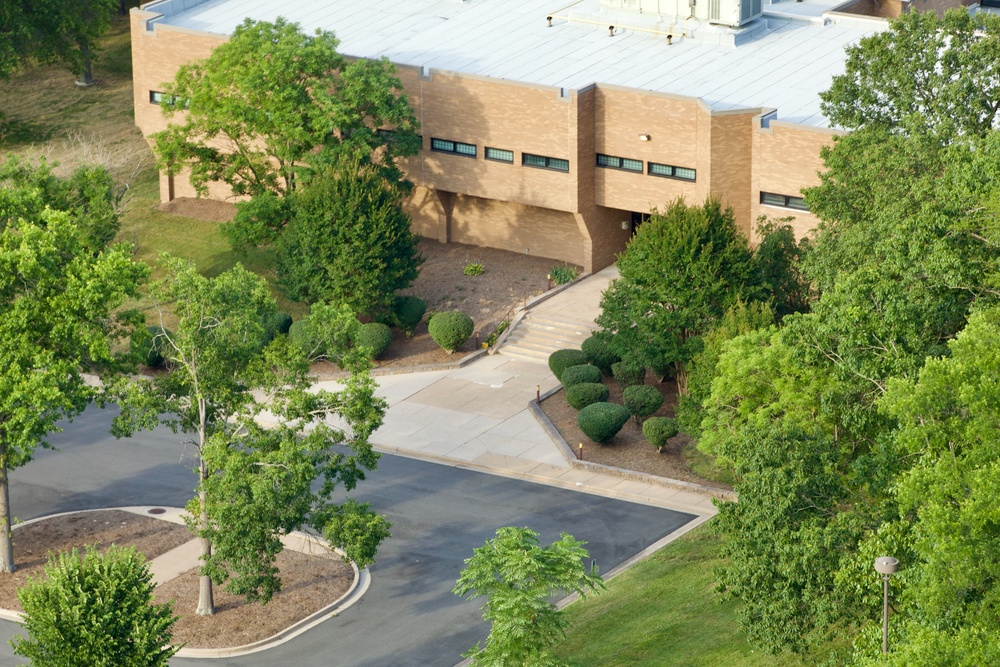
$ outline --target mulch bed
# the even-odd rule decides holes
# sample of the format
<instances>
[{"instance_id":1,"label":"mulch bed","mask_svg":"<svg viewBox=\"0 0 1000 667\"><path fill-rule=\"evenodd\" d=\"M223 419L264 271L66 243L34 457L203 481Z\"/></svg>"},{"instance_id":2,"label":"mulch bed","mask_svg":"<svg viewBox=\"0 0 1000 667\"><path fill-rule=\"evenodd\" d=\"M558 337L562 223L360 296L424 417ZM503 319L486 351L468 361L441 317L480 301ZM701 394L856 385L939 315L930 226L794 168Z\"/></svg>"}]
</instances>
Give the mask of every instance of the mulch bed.
<instances>
[{"instance_id":1,"label":"mulch bed","mask_svg":"<svg viewBox=\"0 0 1000 667\"><path fill-rule=\"evenodd\" d=\"M153 596L157 602L174 601L173 611L179 618L173 629L173 641L191 648L220 648L244 645L270 637L336 601L348 591L353 581L353 569L338 556L328 552L315 555L286 550L279 555L277 563L282 581L282 589L268 605L246 604L241 598L228 594L221 585L214 588L215 615L198 617L194 613L199 593L197 567L156 588ZM14 528L16 572L9 575L0 575L0 608L23 611L15 591L31 577L41 578L50 552L60 552L92 545L102 552L112 545L133 546L150 560L194 538L187 527L161 520L118 510L102 510L55 517Z\"/></svg>"},{"instance_id":2,"label":"mulch bed","mask_svg":"<svg viewBox=\"0 0 1000 667\"><path fill-rule=\"evenodd\" d=\"M609 444L603 445L593 443L580 429L577 424L578 411L567 403L564 390L560 389L541 403L541 409L575 452L579 442L584 444L584 459L601 464L654 475L728 489L732 488L717 481L706 480L693 473L684 455L685 450L694 446L689 436L682 434L671 440L661 453L648 443L642 433L641 426L631 418ZM677 383L671 380L661 383L651 374L647 374L646 384L657 388L665 395L664 403L655 416L673 417L677 401ZM612 378L606 378L602 381L610 389L609 402L622 404L622 391Z\"/></svg>"}]
</instances>

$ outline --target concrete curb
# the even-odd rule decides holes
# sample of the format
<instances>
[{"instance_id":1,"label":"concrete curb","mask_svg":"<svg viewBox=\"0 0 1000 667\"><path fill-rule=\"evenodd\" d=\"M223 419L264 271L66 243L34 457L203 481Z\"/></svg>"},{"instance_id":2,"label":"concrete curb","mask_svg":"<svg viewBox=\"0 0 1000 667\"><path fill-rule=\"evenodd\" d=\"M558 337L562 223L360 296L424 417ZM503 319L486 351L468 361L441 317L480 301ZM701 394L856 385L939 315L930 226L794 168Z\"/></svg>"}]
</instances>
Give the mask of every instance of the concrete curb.
<instances>
[{"instance_id":1,"label":"concrete curb","mask_svg":"<svg viewBox=\"0 0 1000 667\"><path fill-rule=\"evenodd\" d=\"M540 404L530 400L528 407L532 414L549 436L560 452L572 467L590 472L608 474L627 480L635 481L688 491L730 501L737 501L737 492L707 485L668 478L637 471L633 471L588 461L579 461L576 454L541 408ZM540 399L545 400L563 388L558 386L542 394Z\"/></svg>"},{"instance_id":2,"label":"concrete curb","mask_svg":"<svg viewBox=\"0 0 1000 667\"><path fill-rule=\"evenodd\" d=\"M372 377L409 374L423 372L457 370L488 354L486 349L481 349L469 353L458 361L435 364L423 364L419 365L379 368L373 368L369 372ZM333 381L347 377L351 374L345 372L310 376L315 382Z\"/></svg>"},{"instance_id":3,"label":"concrete curb","mask_svg":"<svg viewBox=\"0 0 1000 667\"><path fill-rule=\"evenodd\" d=\"M354 574L354 580L348 591L332 603L270 637L243 646L213 649L196 649L182 648L176 653L176 657L199 658L237 657L263 651L285 643L352 606L364 595L371 583L371 576L368 569L360 570L355 564L350 563ZM158 506L127 506L81 510L58 513L40 517L17 524L13 529L61 516L115 510L124 511L178 524L178 518L184 510L180 508L166 508ZM23 623L23 614L12 610L0 609L0 619ZM321 542L316 536L301 532L292 534L314 545L321 546ZM149 514L149 510L154 508L169 510L166 515ZM335 553L344 556L340 549L333 549Z\"/></svg>"}]
</instances>

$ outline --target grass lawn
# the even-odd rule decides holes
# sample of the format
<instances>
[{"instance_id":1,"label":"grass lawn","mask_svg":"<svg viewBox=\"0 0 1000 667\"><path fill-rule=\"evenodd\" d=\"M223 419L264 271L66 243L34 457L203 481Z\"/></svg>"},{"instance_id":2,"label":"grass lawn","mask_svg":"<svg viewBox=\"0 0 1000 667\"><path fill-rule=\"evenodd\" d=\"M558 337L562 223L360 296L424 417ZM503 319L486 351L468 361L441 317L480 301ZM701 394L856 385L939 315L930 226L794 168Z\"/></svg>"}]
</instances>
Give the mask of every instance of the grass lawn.
<instances>
[{"instance_id":1,"label":"grass lawn","mask_svg":"<svg viewBox=\"0 0 1000 667\"><path fill-rule=\"evenodd\" d=\"M612 580L604 592L568 606L565 611L570 622L566 639L556 651L559 656L581 667L765 667L799 667L802 663L796 658L788 656L768 656L752 651L737 627L735 602L720 603L714 589L713 569L721 562L718 556L720 541L708 526L702 526L680 538Z\"/></svg>"}]
</instances>

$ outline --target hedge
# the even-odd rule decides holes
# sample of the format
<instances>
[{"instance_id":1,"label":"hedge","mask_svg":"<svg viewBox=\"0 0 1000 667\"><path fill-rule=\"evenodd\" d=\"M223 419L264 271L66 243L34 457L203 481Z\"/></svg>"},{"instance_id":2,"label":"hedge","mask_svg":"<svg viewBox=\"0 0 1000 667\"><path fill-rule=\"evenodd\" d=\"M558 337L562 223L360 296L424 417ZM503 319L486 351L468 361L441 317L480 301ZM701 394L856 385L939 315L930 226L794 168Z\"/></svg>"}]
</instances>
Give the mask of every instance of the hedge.
<instances>
[{"instance_id":1,"label":"hedge","mask_svg":"<svg viewBox=\"0 0 1000 667\"><path fill-rule=\"evenodd\" d=\"M612 364L612 373L617 384L622 388L636 385L640 385L644 383L646 370L645 367L630 361L620 361Z\"/></svg>"},{"instance_id":2,"label":"hedge","mask_svg":"<svg viewBox=\"0 0 1000 667\"><path fill-rule=\"evenodd\" d=\"M566 398L568 403L575 409L580 410L589 405L594 403L606 401L609 395L609 389L602 383L586 383L574 384L566 389Z\"/></svg>"},{"instance_id":3,"label":"hedge","mask_svg":"<svg viewBox=\"0 0 1000 667\"><path fill-rule=\"evenodd\" d=\"M591 336L582 343L581 348L585 355L589 363L599 368L604 375L611 375L612 371L612 365L617 362L621 361L620 356L615 353L610 347L611 341L611 336L606 333L599 333Z\"/></svg>"},{"instance_id":4,"label":"hedge","mask_svg":"<svg viewBox=\"0 0 1000 667\"><path fill-rule=\"evenodd\" d=\"M550 369L557 379L561 381L562 375L564 371L571 367L588 363L582 351L574 349L563 349L552 353L548 359L548 364Z\"/></svg>"},{"instance_id":5,"label":"hedge","mask_svg":"<svg viewBox=\"0 0 1000 667\"><path fill-rule=\"evenodd\" d=\"M600 383L602 379L602 374L600 369L595 366L588 364L580 364L582 365L573 366L565 370L562 375L561 380L562 385L566 388L582 383Z\"/></svg>"},{"instance_id":6,"label":"hedge","mask_svg":"<svg viewBox=\"0 0 1000 667\"><path fill-rule=\"evenodd\" d=\"M435 314L428 326L430 336L440 347L450 354L461 347L469 338L472 334L474 329L474 323L471 317L460 311L448 311Z\"/></svg>"},{"instance_id":7,"label":"hedge","mask_svg":"<svg viewBox=\"0 0 1000 667\"><path fill-rule=\"evenodd\" d=\"M397 297L393 305L393 319L396 325L405 332L407 336L411 336L426 312L426 302L418 297L414 296L401 296Z\"/></svg>"},{"instance_id":8,"label":"hedge","mask_svg":"<svg viewBox=\"0 0 1000 667\"><path fill-rule=\"evenodd\" d=\"M643 423L642 430L644 436L658 451L662 451L668 440L678 435L679 431L675 419L667 417L651 417Z\"/></svg>"},{"instance_id":9,"label":"hedge","mask_svg":"<svg viewBox=\"0 0 1000 667\"><path fill-rule=\"evenodd\" d=\"M583 408L578 415L577 423L581 430L594 442L604 444L610 442L626 423L630 416L628 410L620 405L603 402L597 402Z\"/></svg>"},{"instance_id":10,"label":"hedge","mask_svg":"<svg viewBox=\"0 0 1000 667\"><path fill-rule=\"evenodd\" d=\"M375 322L371 322L361 325L352 343L358 347L367 347L371 352L371 358L376 359L383 355L392 343L392 333L390 327L383 323Z\"/></svg>"},{"instance_id":11,"label":"hedge","mask_svg":"<svg viewBox=\"0 0 1000 667\"><path fill-rule=\"evenodd\" d=\"M637 420L644 417L654 414L663 404L664 398L660 391L654 387L643 385L627 386L623 391L623 404Z\"/></svg>"}]
</instances>

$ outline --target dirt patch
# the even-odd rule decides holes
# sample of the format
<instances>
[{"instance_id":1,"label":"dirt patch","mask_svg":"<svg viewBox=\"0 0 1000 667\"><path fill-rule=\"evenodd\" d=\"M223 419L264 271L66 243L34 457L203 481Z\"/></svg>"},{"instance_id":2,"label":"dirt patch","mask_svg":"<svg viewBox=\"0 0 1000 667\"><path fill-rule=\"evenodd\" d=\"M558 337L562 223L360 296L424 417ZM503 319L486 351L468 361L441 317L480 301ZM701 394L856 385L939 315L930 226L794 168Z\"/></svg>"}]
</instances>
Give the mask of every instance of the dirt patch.
<instances>
[{"instance_id":1,"label":"dirt patch","mask_svg":"<svg viewBox=\"0 0 1000 667\"><path fill-rule=\"evenodd\" d=\"M213 591L216 613L211 616L198 616L193 613L197 605L199 587L197 569L193 569L156 588L155 599L159 602L174 600L174 613L180 617L173 630L175 644L185 644L187 648L220 648L246 645L272 636L336 601L348 591L353 581L353 569L334 554L311 555L285 550L278 557L276 562L282 582L282 589L267 605L246 604L241 597L230 595L223 587L215 586Z\"/></svg>"},{"instance_id":2,"label":"dirt patch","mask_svg":"<svg viewBox=\"0 0 1000 667\"><path fill-rule=\"evenodd\" d=\"M13 530L14 551L16 570L13 574L0 574L0 608L22 611L16 595L17 588L25 584L30 576L41 577L49 554L94 545L103 553L112 545L133 546L150 560L192 539L192 535L186 527L161 520L118 510L85 512L56 517L18 527Z\"/></svg>"},{"instance_id":3,"label":"dirt patch","mask_svg":"<svg viewBox=\"0 0 1000 667\"><path fill-rule=\"evenodd\" d=\"M196 567L155 589L154 596L157 602L174 601L174 613L180 618L174 627L174 643L193 648L218 648L238 646L266 639L336 601L348 591L354 579L353 569L337 555L327 551L309 554L286 550L278 556L277 563L282 581L282 589L268 605L250 604L218 587L213 590L217 613L206 618L194 615L198 596L198 577ZM26 582L29 576L41 577L49 553L95 545L102 552L112 545L133 546L150 560L192 539L192 535L186 526L118 510L95 511L50 518L14 529L17 570L13 575L0 575L0 608L22 611L15 590Z\"/></svg>"},{"instance_id":4,"label":"dirt patch","mask_svg":"<svg viewBox=\"0 0 1000 667\"><path fill-rule=\"evenodd\" d=\"M209 199L180 197L166 203L161 203L158 207L160 211L170 214L213 222L228 222L234 218L236 211L235 204L227 201L221 201Z\"/></svg>"},{"instance_id":5,"label":"dirt patch","mask_svg":"<svg viewBox=\"0 0 1000 667\"><path fill-rule=\"evenodd\" d=\"M601 445L592 442L580 429L577 424L578 411L566 402L565 390L561 389L541 403L542 410L575 452L579 442L584 444L584 456L586 460L606 465L684 481L698 483L720 488L731 489L728 485L702 478L693 472L684 455L686 449L694 446L689 436L682 434L672 439L660 454L642 435L641 426L631 419L626 424L609 444ZM665 397L664 404L655 415L673 417L677 401L677 387L675 381L658 382L651 374L647 374L646 384L660 390ZM609 402L622 404L622 391L612 378L604 378L604 384L610 389Z\"/></svg>"}]
</instances>

